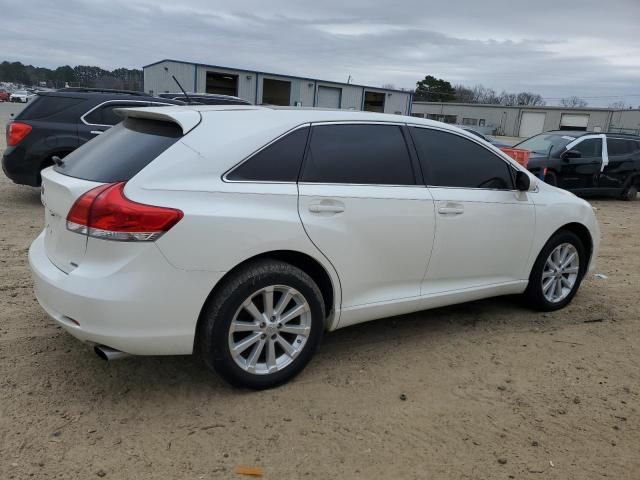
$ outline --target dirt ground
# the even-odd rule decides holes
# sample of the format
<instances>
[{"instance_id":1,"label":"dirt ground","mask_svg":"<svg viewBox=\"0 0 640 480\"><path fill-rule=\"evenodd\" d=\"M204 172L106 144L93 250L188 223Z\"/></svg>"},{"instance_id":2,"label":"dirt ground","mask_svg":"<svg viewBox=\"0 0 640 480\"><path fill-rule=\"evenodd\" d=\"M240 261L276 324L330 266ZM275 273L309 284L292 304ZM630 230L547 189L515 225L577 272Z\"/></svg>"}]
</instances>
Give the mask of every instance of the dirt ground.
<instances>
[{"instance_id":1,"label":"dirt ground","mask_svg":"<svg viewBox=\"0 0 640 480\"><path fill-rule=\"evenodd\" d=\"M233 471L238 466L262 467L266 479L346 478L375 479L628 479L640 479L640 306L640 200L630 203L612 200L594 200L604 237L597 269L609 279L588 278L570 307L552 314L535 313L521 308L514 298L500 298L373 322L326 335L318 355L297 379L278 389L258 393L232 389L189 357L133 358L106 364L49 320L34 298L27 262L27 248L44 223L38 190L14 185L0 174L0 478L112 479L187 479L242 478ZM1 110L2 123L7 119L6 108Z\"/></svg>"}]
</instances>

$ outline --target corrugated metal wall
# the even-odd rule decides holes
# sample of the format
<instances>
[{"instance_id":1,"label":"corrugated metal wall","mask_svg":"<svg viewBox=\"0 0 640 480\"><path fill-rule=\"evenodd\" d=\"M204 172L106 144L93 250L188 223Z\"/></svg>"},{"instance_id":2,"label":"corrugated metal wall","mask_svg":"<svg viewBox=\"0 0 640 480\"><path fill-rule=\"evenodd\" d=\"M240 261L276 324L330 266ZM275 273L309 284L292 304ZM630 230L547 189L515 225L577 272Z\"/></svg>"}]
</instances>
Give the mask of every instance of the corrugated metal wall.
<instances>
[{"instance_id":1,"label":"corrugated metal wall","mask_svg":"<svg viewBox=\"0 0 640 480\"><path fill-rule=\"evenodd\" d=\"M560 126L560 122L563 114L571 113L569 114L589 115L587 130L592 131L606 131L609 115L609 111L591 111L587 110L581 111L569 110L565 111L561 110L546 110L546 114L544 126L544 131L557 130ZM535 110L538 111L545 111L543 110Z\"/></svg>"},{"instance_id":2,"label":"corrugated metal wall","mask_svg":"<svg viewBox=\"0 0 640 480\"><path fill-rule=\"evenodd\" d=\"M218 73L228 74L230 75L237 76L237 96L253 103L255 102L257 75L251 72L241 72L230 69L213 69L198 65L197 68L197 92L206 93L206 77L208 71Z\"/></svg>"},{"instance_id":3,"label":"corrugated metal wall","mask_svg":"<svg viewBox=\"0 0 640 480\"><path fill-rule=\"evenodd\" d=\"M420 115L434 114L439 115L456 115L456 124L462 124L464 118L484 119L486 127L492 127L495 133L510 136L518 136L522 113L526 111L545 113L544 131L555 130L559 128L561 119L563 114L580 115L589 115L587 130L592 131L625 131L631 133L640 132L640 110L615 111L606 109L579 109L512 107L447 103L413 102L412 113Z\"/></svg>"},{"instance_id":4,"label":"corrugated metal wall","mask_svg":"<svg viewBox=\"0 0 640 480\"><path fill-rule=\"evenodd\" d=\"M304 107L310 107L317 106L317 90L319 86L326 86L341 89L341 95L340 108L361 110L363 103L363 91L378 91L387 94L385 98L385 113L397 113L408 115L411 108L411 94L407 92L394 91L333 82L329 82L295 77L273 75L264 73L238 70L226 68L178 62L168 60L144 68L144 87L147 92L151 91L155 93L174 92L180 91L171 78L172 74L176 76L188 92L206 92L206 75L208 71L238 76L236 95L255 104L262 104L262 97L263 79L267 78L291 82L291 106L298 104ZM164 71L165 66L169 71Z\"/></svg>"},{"instance_id":5,"label":"corrugated metal wall","mask_svg":"<svg viewBox=\"0 0 640 480\"><path fill-rule=\"evenodd\" d=\"M170 92L179 92L180 90L178 86L172 78L172 74L176 77L186 91L190 92L194 91L195 83L195 65L166 61L144 68L144 88L145 92L152 92L155 94ZM164 71L166 67L169 71Z\"/></svg>"},{"instance_id":6,"label":"corrugated metal wall","mask_svg":"<svg viewBox=\"0 0 640 480\"><path fill-rule=\"evenodd\" d=\"M518 109L482 105L472 106L441 103L422 103L414 102L412 109L412 114L421 114L452 115L456 116L456 124L462 124L464 118L471 118L479 120L484 119L485 127L491 128L492 132L509 136L517 136L518 123L520 110Z\"/></svg>"},{"instance_id":7,"label":"corrugated metal wall","mask_svg":"<svg viewBox=\"0 0 640 480\"><path fill-rule=\"evenodd\" d=\"M612 112L611 119L610 131L624 133L640 134L640 110L620 110Z\"/></svg>"}]
</instances>

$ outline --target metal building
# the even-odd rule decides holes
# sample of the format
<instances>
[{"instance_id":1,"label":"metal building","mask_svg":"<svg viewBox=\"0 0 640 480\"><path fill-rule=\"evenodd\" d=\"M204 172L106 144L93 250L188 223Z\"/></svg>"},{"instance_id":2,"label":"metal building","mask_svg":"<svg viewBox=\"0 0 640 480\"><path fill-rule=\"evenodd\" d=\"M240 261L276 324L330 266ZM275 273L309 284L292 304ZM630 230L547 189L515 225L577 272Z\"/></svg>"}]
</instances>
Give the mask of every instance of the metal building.
<instances>
[{"instance_id":1,"label":"metal building","mask_svg":"<svg viewBox=\"0 0 640 480\"><path fill-rule=\"evenodd\" d=\"M194 63L166 59L143 67L145 92L156 94L180 91L172 78L173 74L188 92L214 93L238 96L257 105L264 104L309 107L318 107L363 110L385 113L408 115L411 111L412 92L335 82L249 70Z\"/></svg>"},{"instance_id":2,"label":"metal building","mask_svg":"<svg viewBox=\"0 0 640 480\"><path fill-rule=\"evenodd\" d=\"M529 137L548 130L577 130L628 133L640 134L640 109L620 110L605 108L571 108L547 106L541 107L488 105L460 103L413 102L412 115L469 127L486 134L502 135L516 137Z\"/></svg>"}]
</instances>

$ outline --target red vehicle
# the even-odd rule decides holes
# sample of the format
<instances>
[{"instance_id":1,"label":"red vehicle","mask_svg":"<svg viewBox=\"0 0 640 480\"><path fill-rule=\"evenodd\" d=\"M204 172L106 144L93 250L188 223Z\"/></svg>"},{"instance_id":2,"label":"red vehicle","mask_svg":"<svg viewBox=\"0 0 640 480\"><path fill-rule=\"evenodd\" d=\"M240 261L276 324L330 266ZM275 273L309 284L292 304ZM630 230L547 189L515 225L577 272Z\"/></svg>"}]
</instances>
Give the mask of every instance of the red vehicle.
<instances>
[{"instance_id":1,"label":"red vehicle","mask_svg":"<svg viewBox=\"0 0 640 480\"><path fill-rule=\"evenodd\" d=\"M8 102L10 98L10 93L3 89L0 89L0 102Z\"/></svg>"}]
</instances>

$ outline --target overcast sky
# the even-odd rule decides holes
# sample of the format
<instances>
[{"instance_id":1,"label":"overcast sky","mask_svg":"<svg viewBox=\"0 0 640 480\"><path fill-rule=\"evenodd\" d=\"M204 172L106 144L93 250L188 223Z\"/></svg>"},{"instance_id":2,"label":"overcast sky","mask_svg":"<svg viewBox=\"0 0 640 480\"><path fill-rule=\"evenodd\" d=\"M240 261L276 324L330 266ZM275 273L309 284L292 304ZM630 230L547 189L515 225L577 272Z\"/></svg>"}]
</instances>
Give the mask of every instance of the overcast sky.
<instances>
[{"instance_id":1,"label":"overcast sky","mask_svg":"<svg viewBox=\"0 0 640 480\"><path fill-rule=\"evenodd\" d=\"M373 85L392 84L398 88L414 88L415 82L428 74L468 85L482 84L498 91L530 90L542 94L549 104L557 104L557 98L575 94L587 98L590 105L607 105L619 99L640 106L640 0L494 0L442 1L412 0L391 2L352 0L258 0L227 2L208 0L119 0L99 1L65 0L0 0L0 43L3 57L40 66L90 64L110 69L123 66L137 68L161 59L169 58L342 81L351 75L354 83Z\"/></svg>"}]
</instances>

